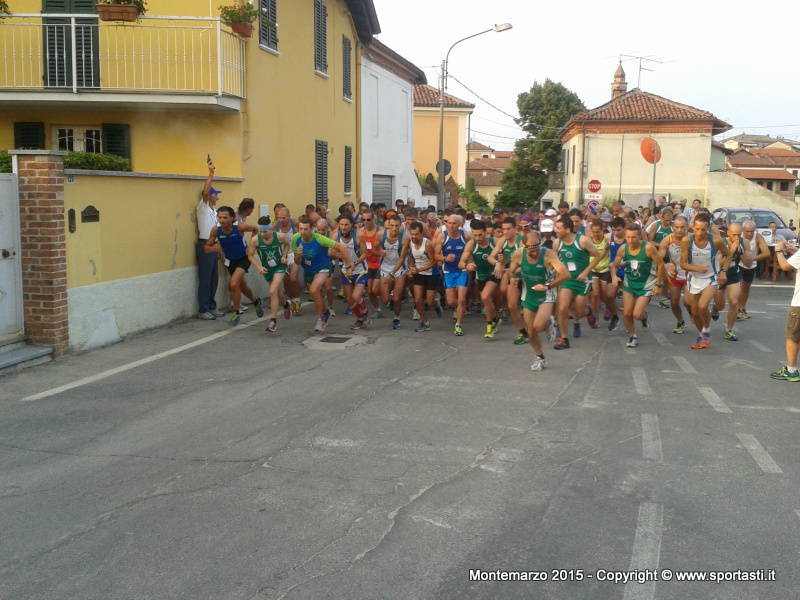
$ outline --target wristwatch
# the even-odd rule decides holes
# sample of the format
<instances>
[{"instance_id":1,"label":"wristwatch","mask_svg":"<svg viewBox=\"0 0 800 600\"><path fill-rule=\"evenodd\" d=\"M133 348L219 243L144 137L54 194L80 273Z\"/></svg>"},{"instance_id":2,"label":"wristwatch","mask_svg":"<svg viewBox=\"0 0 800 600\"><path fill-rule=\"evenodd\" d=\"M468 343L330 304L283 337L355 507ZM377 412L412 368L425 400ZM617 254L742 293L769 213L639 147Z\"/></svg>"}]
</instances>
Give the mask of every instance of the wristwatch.
<instances>
[{"instance_id":1,"label":"wristwatch","mask_svg":"<svg viewBox=\"0 0 800 600\"><path fill-rule=\"evenodd\" d=\"M551 290L552 288L552 283L550 282L546 282L545 285L548 290Z\"/></svg>"}]
</instances>

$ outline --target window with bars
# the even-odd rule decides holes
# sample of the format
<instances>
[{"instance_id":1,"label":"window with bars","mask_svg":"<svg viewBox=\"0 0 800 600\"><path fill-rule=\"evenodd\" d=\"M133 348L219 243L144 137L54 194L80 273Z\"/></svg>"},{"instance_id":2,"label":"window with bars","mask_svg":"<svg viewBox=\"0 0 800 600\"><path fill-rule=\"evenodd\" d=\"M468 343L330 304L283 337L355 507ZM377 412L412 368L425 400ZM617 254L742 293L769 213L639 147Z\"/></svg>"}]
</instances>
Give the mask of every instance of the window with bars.
<instances>
[{"instance_id":1,"label":"window with bars","mask_svg":"<svg viewBox=\"0 0 800 600\"><path fill-rule=\"evenodd\" d=\"M276 51L278 50L277 19L277 0L260 0L259 40L261 45Z\"/></svg>"},{"instance_id":2,"label":"window with bars","mask_svg":"<svg viewBox=\"0 0 800 600\"><path fill-rule=\"evenodd\" d=\"M348 146L345 146L344 153L344 194L352 194L352 147Z\"/></svg>"},{"instance_id":3,"label":"window with bars","mask_svg":"<svg viewBox=\"0 0 800 600\"><path fill-rule=\"evenodd\" d=\"M352 57L352 43L350 39L343 35L342 43L343 77L343 97L348 100L352 100L352 69L351 65Z\"/></svg>"},{"instance_id":4,"label":"window with bars","mask_svg":"<svg viewBox=\"0 0 800 600\"><path fill-rule=\"evenodd\" d=\"M328 206L328 145L326 141L315 140L315 198L316 204Z\"/></svg>"},{"instance_id":5,"label":"window with bars","mask_svg":"<svg viewBox=\"0 0 800 600\"><path fill-rule=\"evenodd\" d=\"M315 70L322 73L328 73L327 52L327 5L321 0L314 0L314 39L315 49L314 54L315 66Z\"/></svg>"},{"instance_id":6,"label":"window with bars","mask_svg":"<svg viewBox=\"0 0 800 600\"><path fill-rule=\"evenodd\" d=\"M53 149L62 151L75 152L85 152L98 153L102 152L102 131L100 128L82 127L64 127L58 126L53 128Z\"/></svg>"}]
</instances>

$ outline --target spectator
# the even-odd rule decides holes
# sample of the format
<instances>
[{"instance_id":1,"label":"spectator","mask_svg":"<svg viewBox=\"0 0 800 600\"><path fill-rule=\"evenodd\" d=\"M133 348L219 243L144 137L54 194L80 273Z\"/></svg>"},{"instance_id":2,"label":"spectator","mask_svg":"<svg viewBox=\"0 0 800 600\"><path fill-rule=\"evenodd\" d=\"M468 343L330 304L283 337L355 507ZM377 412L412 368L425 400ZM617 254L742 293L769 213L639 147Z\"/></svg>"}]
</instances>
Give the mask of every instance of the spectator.
<instances>
[{"instance_id":1,"label":"spectator","mask_svg":"<svg viewBox=\"0 0 800 600\"><path fill-rule=\"evenodd\" d=\"M255 205L253 198L244 198L240 203L237 210L236 221L240 224L245 223L247 218L253 213Z\"/></svg>"},{"instance_id":2,"label":"spectator","mask_svg":"<svg viewBox=\"0 0 800 600\"><path fill-rule=\"evenodd\" d=\"M196 218L198 229L198 239L196 243L196 256L198 267L198 317L205 320L212 320L225 315L223 311L218 310L215 299L218 281L218 256L216 252L206 253L204 249L212 229L217 226L216 204L221 191L212 187L215 171L215 167L209 157L208 164L209 174L201 195L201 199L196 208Z\"/></svg>"},{"instance_id":3,"label":"spectator","mask_svg":"<svg viewBox=\"0 0 800 600\"><path fill-rule=\"evenodd\" d=\"M693 220L696 213L700 210L702 203L700 199L696 199L692 201L692 206L685 209L683 213L684 217L686 217L690 224L691 224Z\"/></svg>"},{"instance_id":4,"label":"spectator","mask_svg":"<svg viewBox=\"0 0 800 600\"><path fill-rule=\"evenodd\" d=\"M784 241L779 241L775 247L778 266L784 271L795 271L795 282L794 291L790 306L785 332L787 365L779 370L771 374L772 379L794 382L800 382L800 374L797 363L800 346L800 254L796 247Z\"/></svg>"}]
</instances>

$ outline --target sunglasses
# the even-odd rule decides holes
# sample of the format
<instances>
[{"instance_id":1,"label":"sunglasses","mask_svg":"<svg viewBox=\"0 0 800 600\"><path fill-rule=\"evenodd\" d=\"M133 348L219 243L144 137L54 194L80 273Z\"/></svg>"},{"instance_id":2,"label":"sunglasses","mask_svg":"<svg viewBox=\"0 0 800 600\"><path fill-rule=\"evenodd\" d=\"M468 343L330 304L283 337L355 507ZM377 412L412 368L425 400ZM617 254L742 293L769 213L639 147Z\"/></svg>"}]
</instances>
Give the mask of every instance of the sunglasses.
<instances>
[{"instance_id":1,"label":"sunglasses","mask_svg":"<svg viewBox=\"0 0 800 600\"><path fill-rule=\"evenodd\" d=\"M540 248L541 244L541 243L537 244L526 244L525 247L527 249L536 249Z\"/></svg>"}]
</instances>

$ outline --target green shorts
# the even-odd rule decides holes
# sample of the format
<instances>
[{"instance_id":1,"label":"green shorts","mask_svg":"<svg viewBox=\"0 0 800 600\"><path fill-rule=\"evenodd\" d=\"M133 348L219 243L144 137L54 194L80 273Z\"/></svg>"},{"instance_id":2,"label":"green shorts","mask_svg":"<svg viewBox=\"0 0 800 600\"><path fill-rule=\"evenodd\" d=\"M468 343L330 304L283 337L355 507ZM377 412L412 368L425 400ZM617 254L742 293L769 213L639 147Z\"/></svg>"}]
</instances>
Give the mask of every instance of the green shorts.
<instances>
[{"instance_id":1,"label":"green shorts","mask_svg":"<svg viewBox=\"0 0 800 600\"><path fill-rule=\"evenodd\" d=\"M530 290L526 290L523 287L523 296L520 304L522 308L534 312L538 311L542 304L550 303L554 303L556 300L555 290L553 289L543 292Z\"/></svg>"},{"instance_id":2,"label":"green shorts","mask_svg":"<svg viewBox=\"0 0 800 600\"><path fill-rule=\"evenodd\" d=\"M637 288L636 289L623 285L623 292L626 292L636 297L651 297L653 294L653 290L644 288L641 289Z\"/></svg>"},{"instance_id":3,"label":"green shorts","mask_svg":"<svg viewBox=\"0 0 800 600\"><path fill-rule=\"evenodd\" d=\"M331 269L330 267L326 267L312 272L304 269L304 278L307 285L311 284L315 276L320 273L330 274Z\"/></svg>"},{"instance_id":4,"label":"green shorts","mask_svg":"<svg viewBox=\"0 0 800 600\"><path fill-rule=\"evenodd\" d=\"M268 268L267 273L263 275L263 276L268 283L272 283L271 282L275 274L286 274L288 271L286 265L281 265L274 268Z\"/></svg>"},{"instance_id":5,"label":"green shorts","mask_svg":"<svg viewBox=\"0 0 800 600\"><path fill-rule=\"evenodd\" d=\"M576 279L570 279L560 284L560 287L571 290L575 295L580 296L584 296L590 293L591 289L591 281L582 282Z\"/></svg>"}]
</instances>

